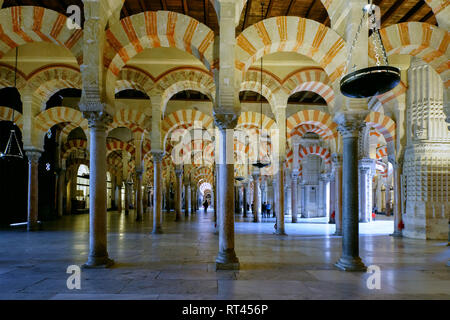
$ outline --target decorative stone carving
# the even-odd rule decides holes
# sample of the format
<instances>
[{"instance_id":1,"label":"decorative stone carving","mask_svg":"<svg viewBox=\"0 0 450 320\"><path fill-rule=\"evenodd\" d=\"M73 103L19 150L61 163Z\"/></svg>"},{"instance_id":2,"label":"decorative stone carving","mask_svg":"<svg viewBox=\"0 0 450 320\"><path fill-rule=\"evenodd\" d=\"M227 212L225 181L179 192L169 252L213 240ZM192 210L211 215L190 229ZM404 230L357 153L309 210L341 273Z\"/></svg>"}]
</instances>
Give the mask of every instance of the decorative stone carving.
<instances>
[{"instance_id":1,"label":"decorative stone carving","mask_svg":"<svg viewBox=\"0 0 450 320\"><path fill-rule=\"evenodd\" d=\"M238 116L235 114L223 114L217 113L215 114L214 115L214 122L217 127L221 130L233 129L236 127L238 120Z\"/></svg>"},{"instance_id":2,"label":"decorative stone carving","mask_svg":"<svg viewBox=\"0 0 450 320\"><path fill-rule=\"evenodd\" d=\"M345 120L339 123L337 129L344 139L347 138L356 138L359 136L360 132L366 125L366 124L363 120L357 119L345 119Z\"/></svg>"},{"instance_id":3,"label":"decorative stone carving","mask_svg":"<svg viewBox=\"0 0 450 320\"><path fill-rule=\"evenodd\" d=\"M83 117L88 120L89 128L96 128L103 129L103 128L106 130L109 124L113 122L113 117L107 113L103 111L87 111L83 112Z\"/></svg>"}]
</instances>

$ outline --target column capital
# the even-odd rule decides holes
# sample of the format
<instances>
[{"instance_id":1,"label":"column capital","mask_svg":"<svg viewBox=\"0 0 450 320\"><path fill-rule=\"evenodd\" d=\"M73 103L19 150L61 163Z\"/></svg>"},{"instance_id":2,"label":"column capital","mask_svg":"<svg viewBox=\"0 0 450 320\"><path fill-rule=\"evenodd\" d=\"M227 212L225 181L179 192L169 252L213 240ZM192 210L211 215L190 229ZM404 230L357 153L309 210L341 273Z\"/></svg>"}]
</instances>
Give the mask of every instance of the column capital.
<instances>
[{"instance_id":1,"label":"column capital","mask_svg":"<svg viewBox=\"0 0 450 320\"><path fill-rule=\"evenodd\" d=\"M153 160L157 162L161 162L164 156L164 152L160 150L151 151L152 157L153 155Z\"/></svg>"},{"instance_id":2,"label":"column capital","mask_svg":"<svg viewBox=\"0 0 450 320\"><path fill-rule=\"evenodd\" d=\"M358 137L361 130L365 127L366 123L362 120L354 120L346 119L345 121L338 123L338 127L337 128L338 132L342 135L343 138L356 138Z\"/></svg>"},{"instance_id":3,"label":"column capital","mask_svg":"<svg viewBox=\"0 0 450 320\"><path fill-rule=\"evenodd\" d=\"M106 130L109 124L112 123L113 119L111 115L106 112L102 111L85 111L83 112L83 116L88 122L89 128L99 128L103 129L104 128Z\"/></svg>"},{"instance_id":4,"label":"column capital","mask_svg":"<svg viewBox=\"0 0 450 320\"><path fill-rule=\"evenodd\" d=\"M183 169L175 169L175 175L178 177L182 177L183 173Z\"/></svg>"},{"instance_id":5,"label":"column capital","mask_svg":"<svg viewBox=\"0 0 450 320\"><path fill-rule=\"evenodd\" d=\"M233 129L237 126L238 117L236 114L232 113L224 114L226 113L220 114L222 113L215 113L214 116L214 122L217 127L221 130Z\"/></svg>"},{"instance_id":6,"label":"column capital","mask_svg":"<svg viewBox=\"0 0 450 320\"><path fill-rule=\"evenodd\" d=\"M342 167L343 159L343 155L341 154L334 153L331 155L331 159L333 167L336 168Z\"/></svg>"},{"instance_id":7,"label":"column capital","mask_svg":"<svg viewBox=\"0 0 450 320\"><path fill-rule=\"evenodd\" d=\"M39 160L43 152L44 151L36 148L26 148L25 146L24 150L29 162L38 163Z\"/></svg>"}]
</instances>

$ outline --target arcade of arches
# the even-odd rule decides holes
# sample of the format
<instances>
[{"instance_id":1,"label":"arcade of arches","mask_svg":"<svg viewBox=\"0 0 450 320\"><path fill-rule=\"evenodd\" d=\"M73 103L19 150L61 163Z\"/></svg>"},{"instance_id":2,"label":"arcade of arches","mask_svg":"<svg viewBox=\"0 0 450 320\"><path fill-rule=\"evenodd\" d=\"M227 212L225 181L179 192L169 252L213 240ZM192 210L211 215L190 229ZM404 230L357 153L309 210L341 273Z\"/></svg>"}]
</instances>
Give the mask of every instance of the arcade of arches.
<instances>
[{"instance_id":1,"label":"arcade of arches","mask_svg":"<svg viewBox=\"0 0 450 320\"><path fill-rule=\"evenodd\" d=\"M15 130L25 159L1 160L2 206L0 221L8 235L14 225L25 221L29 237L55 232L62 220L66 224L88 216L89 234L83 259L87 268L127 263L109 253L109 241L122 216L135 228L148 224L154 247L174 230L199 218L207 204L208 230L217 241L214 264L216 270L237 270L247 263L239 254L240 234L269 230L271 239L289 247L289 237L302 244L302 228L316 224L327 229L319 236L337 243L338 258L329 265L345 271L365 271L368 257L360 253L359 228L371 229L384 222L391 247L416 245L421 238L422 251L437 243L446 244L449 235L450 145L448 89L450 85L449 8L447 0L423 0L407 9L374 1L381 8L382 24L380 32L390 63L401 70L401 83L390 92L367 99L348 99L341 94L338 86L348 60L359 67L373 65L377 58L371 54L373 35L361 35L363 45L355 46L356 54L348 55L366 0L296 1L286 11L278 1L265 1L265 19L259 19L260 1L230 0L180 2L180 8L171 1L102 0L64 1L81 7L81 27L67 24L67 15L54 0L40 8L41 1L0 0L0 123L2 152L8 140L10 129ZM449 257L448 249L438 245L440 263L445 266ZM260 169L252 164L262 158L270 164Z\"/></svg>"}]
</instances>

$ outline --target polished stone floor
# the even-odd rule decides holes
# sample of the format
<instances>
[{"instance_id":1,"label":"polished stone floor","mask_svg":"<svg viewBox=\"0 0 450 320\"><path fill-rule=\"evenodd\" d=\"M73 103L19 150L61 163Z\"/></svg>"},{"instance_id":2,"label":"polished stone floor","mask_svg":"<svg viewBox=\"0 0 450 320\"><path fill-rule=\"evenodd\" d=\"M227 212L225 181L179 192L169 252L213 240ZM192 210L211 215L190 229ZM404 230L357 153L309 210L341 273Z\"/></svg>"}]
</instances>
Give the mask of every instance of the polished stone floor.
<instances>
[{"instance_id":1,"label":"polished stone floor","mask_svg":"<svg viewBox=\"0 0 450 320\"><path fill-rule=\"evenodd\" d=\"M214 262L218 248L218 236L213 233L212 212L205 213L201 211L180 222L174 222L174 213L165 214L163 226L166 233L152 236L152 216L147 213L143 222L136 222L133 212L128 216L114 212L109 212L108 228L109 254L117 262L112 269L81 269L81 290L67 290L66 280L70 276L66 272L68 265L82 265L86 260L88 252L88 215L67 216L57 221L45 223L44 231L28 233L21 229L0 229L0 299L450 299L450 267L445 266L450 256L450 249L446 242L391 238L393 223L384 217L370 224L360 224L360 253L366 265L378 265L381 271L381 289L367 289L368 273L348 273L337 270L333 265L341 255L341 238L333 236L334 225L325 224L321 221L292 224L286 223L287 236L273 235L274 220L270 218L261 223L250 222L251 218L236 218L236 251L241 263L241 271L216 271Z\"/></svg>"}]
</instances>

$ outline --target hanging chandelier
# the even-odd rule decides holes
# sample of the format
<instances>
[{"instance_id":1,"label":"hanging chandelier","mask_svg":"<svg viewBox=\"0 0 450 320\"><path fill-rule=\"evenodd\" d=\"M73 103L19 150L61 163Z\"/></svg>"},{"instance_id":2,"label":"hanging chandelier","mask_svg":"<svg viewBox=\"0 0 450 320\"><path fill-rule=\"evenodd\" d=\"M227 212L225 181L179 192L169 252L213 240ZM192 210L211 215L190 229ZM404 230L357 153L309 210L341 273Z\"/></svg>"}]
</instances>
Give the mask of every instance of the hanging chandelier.
<instances>
[{"instance_id":1,"label":"hanging chandelier","mask_svg":"<svg viewBox=\"0 0 450 320\"><path fill-rule=\"evenodd\" d=\"M260 148L261 139L263 132L262 124L263 112L263 101L264 100L260 99L260 131L258 136L257 151L257 158L256 162L252 164L253 166L258 168L260 169L266 167L270 165L270 161L264 161L260 157L260 152L259 148ZM261 57L260 74L260 94L262 97L263 93L263 57ZM261 2L261 22L264 18L264 2Z\"/></svg>"},{"instance_id":2,"label":"hanging chandelier","mask_svg":"<svg viewBox=\"0 0 450 320\"><path fill-rule=\"evenodd\" d=\"M13 124L13 128L11 129L9 138L4 152L0 152L0 158L9 160L12 159L23 159L23 153L16 135L16 125L14 120L15 116L15 109L13 106L12 111L12 116L11 121ZM16 47L15 61L14 78L14 88L17 89L17 75L18 53L18 47Z\"/></svg>"},{"instance_id":3,"label":"hanging chandelier","mask_svg":"<svg viewBox=\"0 0 450 320\"><path fill-rule=\"evenodd\" d=\"M400 81L400 69L388 65L387 55L381 37L375 11L375 7L370 0L368 5L363 8L363 14L350 50L349 60L348 60L344 74L346 74L340 81L340 85L342 94L351 98L366 98L379 95L388 92L397 86ZM361 32L361 28L367 13L369 21L369 29L372 33L373 43L373 48L377 65L370 67L357 70L355 64L350 73L347 74L352 58L355 45ZM380 62L380 54L382 58Z\"/></svg>"}]
</instances>

